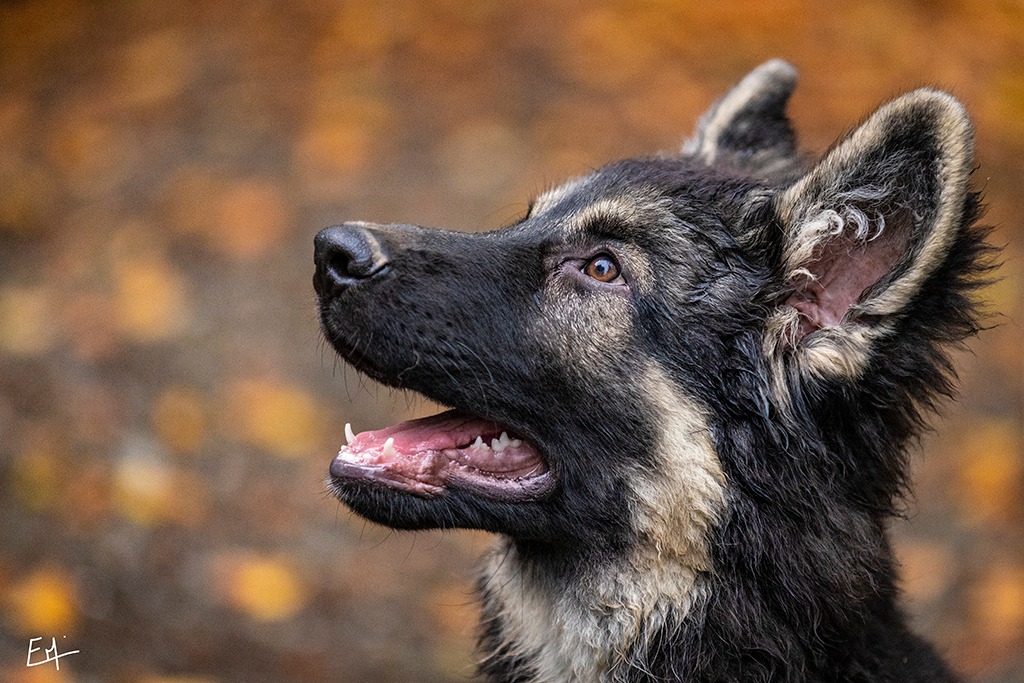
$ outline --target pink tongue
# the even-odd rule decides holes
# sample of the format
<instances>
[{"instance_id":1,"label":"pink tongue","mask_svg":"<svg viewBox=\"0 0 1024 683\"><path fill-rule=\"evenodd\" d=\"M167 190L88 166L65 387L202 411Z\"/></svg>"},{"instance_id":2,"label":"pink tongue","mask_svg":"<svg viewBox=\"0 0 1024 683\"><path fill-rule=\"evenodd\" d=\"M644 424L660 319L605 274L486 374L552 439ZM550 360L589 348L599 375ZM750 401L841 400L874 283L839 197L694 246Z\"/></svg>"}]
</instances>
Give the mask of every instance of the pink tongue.
<instances>
[{"instance_id":1,"label":"pink tongue","mask_svg":"<svg viewBox=\"0 0 1024 683\"><path fill-rule=\"evenodd\" d=\"M483 435L486 442L489 435L498 436L503 428L496 422L480 419L454 410L450 410L433 416L405 421L387 428L357 434L348 446L352 451L359 452L382 447L389 438L394 439L393 445L396 451L403 453L434 451L463 447L472 444L478 436Z\"/></svg>"}]
</instances>

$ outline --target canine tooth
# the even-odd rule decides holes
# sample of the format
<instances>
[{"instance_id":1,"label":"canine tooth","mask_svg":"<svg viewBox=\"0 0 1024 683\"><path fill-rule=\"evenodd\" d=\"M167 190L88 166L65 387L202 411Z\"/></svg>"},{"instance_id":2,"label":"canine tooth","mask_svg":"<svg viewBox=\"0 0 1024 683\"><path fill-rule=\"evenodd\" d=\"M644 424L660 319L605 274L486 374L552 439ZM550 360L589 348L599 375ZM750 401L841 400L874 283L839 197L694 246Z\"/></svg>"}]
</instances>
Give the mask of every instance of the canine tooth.
<instances>
[{"instance_id":1,"label":"canine tooth","mask_svg":"<svg viewBox=\"0 0 1024 683\"><path fill-rule=\"evenodd\" d=\"M349 446L354 441L355 435L353 431L350 423L345 423L345 434L346 442Z\"/></svg>"},{"instance_id":2,"label":"canine tooth","mask_svg":"<svg viewBox=\"0 0 1024 683\"><path fill-rule=\"evenodd\" d=\"M389 437L385 442L382 451L382 455L386 457L394 457L396 453L394 447L394 441L393 437Z\"/></svg>"}]
</instances>

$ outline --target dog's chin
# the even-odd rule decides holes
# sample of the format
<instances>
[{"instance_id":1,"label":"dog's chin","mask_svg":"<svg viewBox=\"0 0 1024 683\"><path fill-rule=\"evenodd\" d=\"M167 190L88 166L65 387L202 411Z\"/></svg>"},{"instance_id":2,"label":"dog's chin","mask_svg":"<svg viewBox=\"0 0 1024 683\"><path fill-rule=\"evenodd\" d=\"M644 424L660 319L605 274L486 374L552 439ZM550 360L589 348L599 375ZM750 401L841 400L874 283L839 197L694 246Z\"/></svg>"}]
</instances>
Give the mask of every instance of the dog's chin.
<instances>
[{"instance_id":1,"label":"dog's chin","mask_svg":"<svg viewBox=\"0 0 1024 683\"><path fill-rule=\"evenodd\" d=\"M354 513L374 523L398 530L459 529L476 529L523 539L548 541L558 537L551 529L551 523L543 500L513 503L494 500L458 489L449 489L445 496L434 498L424 498L371 482L343 481L331 476L328 482L328 489Z\"/></svg>"},{"instance_id":2,"label":"dog's chin","mask_svg":"<svg viewBox=\"0 0 1024 683\"><path fill-rule=\"evenodd\" d=\"M454 502L460 507L468 503L523 503L541 500L553 489L555 478L538 448L500 423L452 410L434 416L406 421L384 429L354 434L346 424L346 443L331 463L329 486L334 494L358 513L376 522L398 528L422 528L444 525L440 508L447 508Z\"/></svg>"}]
</instances>

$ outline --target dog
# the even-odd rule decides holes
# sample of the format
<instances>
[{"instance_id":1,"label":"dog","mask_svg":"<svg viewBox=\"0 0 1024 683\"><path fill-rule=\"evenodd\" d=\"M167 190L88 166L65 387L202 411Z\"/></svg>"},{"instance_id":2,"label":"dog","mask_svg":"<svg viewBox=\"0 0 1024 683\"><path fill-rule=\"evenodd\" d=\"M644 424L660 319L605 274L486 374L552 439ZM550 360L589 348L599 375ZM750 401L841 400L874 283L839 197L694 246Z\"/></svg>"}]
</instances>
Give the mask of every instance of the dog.
<instances>
[{"instance_id":1,"label":"dog","mask_svg":"<svg viewBox=\"0 0 1024 683\"><path fill-rule=\"evenodd\" d=\"M396 529L471 528L498 535L481 573L480 676L493 682L792 681L952 682L957 676L929 644L909 630L896 585L896 565L886 531L907 486L908 451L940 397L953 393L955 376L947 353L981 328L977 292L992 265L977 194L969 185L974 162L972 126L963 105L947 93L925 87L884 104L816 161L799 153L785 107L797 80L793 66L776 59L754 69L707 111L680 152L618 161L539 195L513 226L477 234L354 221L325 229L315 237L315 286L323 335L348 363L384 385L418 392L451 410L358 435L346 424L346 443L330 465L329 489L357 515Z\"/></svg>"}]
</instances>

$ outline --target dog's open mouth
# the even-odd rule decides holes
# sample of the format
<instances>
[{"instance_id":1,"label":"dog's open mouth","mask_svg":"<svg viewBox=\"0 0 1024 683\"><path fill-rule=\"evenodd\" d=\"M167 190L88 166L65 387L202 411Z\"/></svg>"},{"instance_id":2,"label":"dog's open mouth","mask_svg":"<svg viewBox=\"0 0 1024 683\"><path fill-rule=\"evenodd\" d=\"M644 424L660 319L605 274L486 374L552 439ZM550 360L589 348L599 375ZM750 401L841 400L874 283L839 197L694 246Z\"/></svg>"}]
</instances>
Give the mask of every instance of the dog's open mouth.
<instances>
[{"instance_id":1,"label":"dog's open mouth","mask_svg":"<svg viewBox=\"0 0 1024 683\"><path fill-rule=\"evenodd\" d=\"M429 417L406 421L388 428L354 434L346 424L346 443L330 466L330 474L337 479L370 481L424 497L437 497L452 489L464 489L481 496L504 501L520 501L538 498L549 490L553 480L550 470L537 448L498 423L453 410Z\"/></svg>"}]
</instances>

